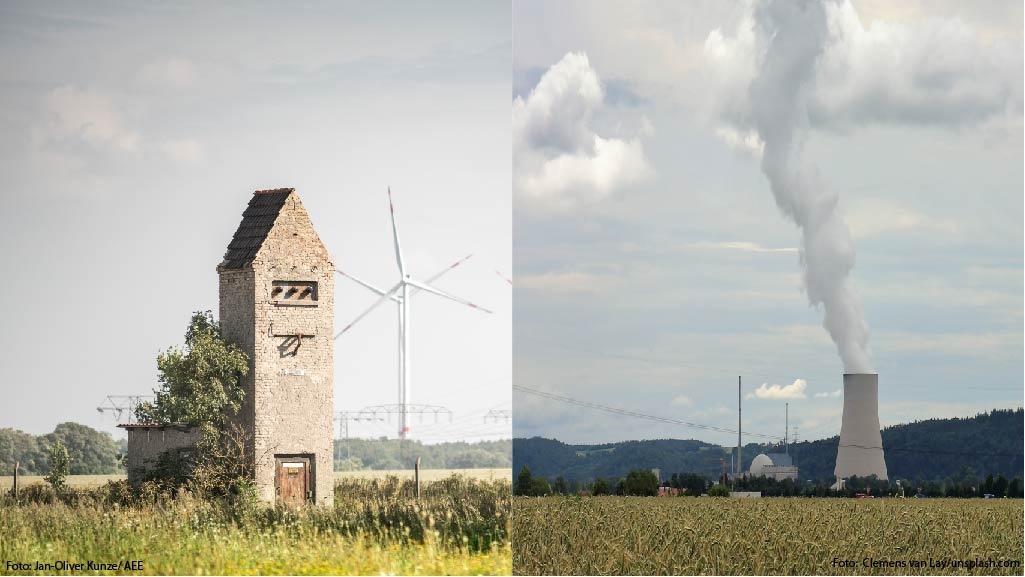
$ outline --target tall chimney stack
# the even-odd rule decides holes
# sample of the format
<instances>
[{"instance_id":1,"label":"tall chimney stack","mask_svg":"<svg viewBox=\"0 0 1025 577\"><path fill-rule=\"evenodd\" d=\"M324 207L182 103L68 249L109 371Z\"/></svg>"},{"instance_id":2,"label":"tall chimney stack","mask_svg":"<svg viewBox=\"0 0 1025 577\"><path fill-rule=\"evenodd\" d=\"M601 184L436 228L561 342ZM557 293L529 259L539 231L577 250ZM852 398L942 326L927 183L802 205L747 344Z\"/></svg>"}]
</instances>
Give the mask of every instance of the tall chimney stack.
<instances>
[{"instance_id":1,"label":"tall chimney stack","mask_svg":"<svg viewBox=\"0 0 1025 577\"><path fill-rule=\"evenodd\" d=\"M878 414L878 374L844 374L843 403L842 423L837 458L834 473L838 480L854 476L864 477L875 474L879 479L888 479L882 444Z\"/></svg>"}]
</instances>

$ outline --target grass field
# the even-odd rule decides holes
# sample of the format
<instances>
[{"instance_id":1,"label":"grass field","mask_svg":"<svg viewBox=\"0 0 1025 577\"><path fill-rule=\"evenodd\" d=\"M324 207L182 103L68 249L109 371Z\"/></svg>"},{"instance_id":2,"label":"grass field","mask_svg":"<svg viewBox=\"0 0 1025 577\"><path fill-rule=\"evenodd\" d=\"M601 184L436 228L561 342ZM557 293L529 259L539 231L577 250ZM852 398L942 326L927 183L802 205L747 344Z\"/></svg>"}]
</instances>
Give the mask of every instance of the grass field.
<instances>
[{"instance_id":1,"label":"grass field","mask_svg":"<svg viewBox=\"0 0 1025 577\"><path fill-rule=\"evenodd\" d=\"M440 480L456 474L475 479L484 480L511 480L512 476L511 468L500 469L478 468L476 469L426 469L421 471L421 481L429 481ZM401 479L413 479L413 470L361 470L357 471L335 471L336 482L343 480L356 478L361 479L384 479L388 477L397 477ZM122 480L126 478L124 474L118 475L70 475L66 478L69 486L83 488L98 487L109 481ZM22 475L19 482L24 486L30 484L43 482L43 476L26 476ZM0 490L5 490L11 488L13 481L13 476L0 476Z\"/></svg>"},{"instance_id":2,"label":"grass field","mask_svg":"<svg viewBox=\"0 0 1025 577\"><path fill-rule=\"evenodd\" d=\"M771 498L757 499L603 497L515 497L513 507L513 535L514 573L521 574L633 575L640 574L845 574L1023 574L1023 504L1021 500L895 499L856 500L846 499ZM936 565L945 562L980 561L1015 562L1015 567Z\"/></svg>"},{"instance_id":3,"label":"grass field","mask_svg":"<svg viewBox=\"0 0 1025 577\"><path fill-rule=\"evenodd\" d=\"M95 489L74 489L63 502L54 500L46 487L37 487L35 502L16 504L6 498L0 505L0 560L28 563L65 561L72 563L141 561L144 574L511 574L512 554L508 537L512 487L507 480L487 481L457 477L422 483L421 499L412 499L412 481L392 479L348 479L337 482L334 507L293 510L201 500L186 493L174 497L149 495L125 497L125 484L108 485ZM34 565L27 570L5 567L1 574L62 573L58 566L37 570ZM74 573L123 573L127 571L92 571L87 567ZM33 490L22 494L26 501Z\"/></svg>"}]
</instances>

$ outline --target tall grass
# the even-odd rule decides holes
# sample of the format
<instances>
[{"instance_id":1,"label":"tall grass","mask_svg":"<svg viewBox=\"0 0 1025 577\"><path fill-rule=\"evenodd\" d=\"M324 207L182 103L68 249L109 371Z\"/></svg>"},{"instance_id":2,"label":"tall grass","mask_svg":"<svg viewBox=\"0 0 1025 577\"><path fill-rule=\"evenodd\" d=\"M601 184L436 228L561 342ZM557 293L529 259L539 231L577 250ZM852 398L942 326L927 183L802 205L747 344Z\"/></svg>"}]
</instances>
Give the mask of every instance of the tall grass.
<instances>
[{"instance_id":1,"label":"tall grass","mask_svg":"<svg viewBox=\"0 0 1025 577\"><path fill-rule=\"evenodd\" d=\"M637 575L688 574L976 574L1023 574L1023 509L1021 500L897 499L854 500L768 498L764 499L580 497L518 497L514 499L513 548L515 574ZM929 562L980 560L1017 561L1017 567L929 567ZM866 566L864 560L903 561L905 566ZM925 561L925 567L914 567L912 561Z\"/></svg>"},{"instance_id":2,"label":"tall grass","mask_svg":"<svg viewBox=\"0 0 1025 577\"><path fill-rule=\"evenodd\" d=\"M8 499L0 506L0 559L33 563L63 560L75 563L141 560L146 574L453 574L510 574L511 552L508 537L508 521L511 505L509 482L482 482L455 477L424 485L420 500L413 499L411 485L395 479L341 482L336 487L334 508L270 508L245 502L202 500L186 492L171 496L156 489L135 493L119 482L90 491L73 490L58 499L44 487L24 492L20 504ZM32 573L37 571L7 571L3 573Z\"/></svg>"}]
</instances>

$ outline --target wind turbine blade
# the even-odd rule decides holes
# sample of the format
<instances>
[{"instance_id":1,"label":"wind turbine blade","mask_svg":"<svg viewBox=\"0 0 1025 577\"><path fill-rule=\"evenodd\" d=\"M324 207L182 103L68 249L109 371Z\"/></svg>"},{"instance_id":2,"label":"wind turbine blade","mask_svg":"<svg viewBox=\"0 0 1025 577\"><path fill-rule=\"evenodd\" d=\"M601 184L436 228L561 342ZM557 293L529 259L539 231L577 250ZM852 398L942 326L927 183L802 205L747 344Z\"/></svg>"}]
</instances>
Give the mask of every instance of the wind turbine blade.
<instances>
[{"instance_id":1,"label":"wind turbine blade","mask_svg":"<svg viewBox=\"0 0 1025 577\"><path fill-rule=\"evenodd\" d=\"M406 283L412 286L448 299L472 308L477 309L489 314L493 314L493 311L480 306L461 298L455 296L435 288L429 285L410 279L406 279Z\"/></svg>"},{"instance_id":2,"label":"wind turbine blade","mask_svg":"<svg viewBox=\"0 0 1025 577\"><path fill-rule=\"evenodd\" d=\"M391 194L390 187L388 187L388 192L390 211L391 222L393 230L393 236L395 248L396 258L401 277L405 279L406 275L401 250L400 243L395 220L394 209Z\"/></svg>"},{"instance_id":3,"label":"wind turbine blade","mask_svg":"<svg viewBox=\"0 0 1025 577\"><path fill-rule=\"evenodd\" d=\"M369 283L358 278L353 275L340 270L336 270L337 273L357 283L373 292L379 296L385 295L387 291L380 289ZM392 296L392 300L398 302L399 300L397 296Z\"/></svg>"},{"instance_id":4,"label":"wind turbine blade","mask_svg":"<svg viewBox=\"0 0 1025 577\"><path fill-rule=\"evenodd\" d=\"M425 282L426 284L430 284L471 258L474 254L470 254L465 257L455 262L449 266L430 277ZM414 294L422 289L414 287L410 294Z\"/></svg>"},{"instance_id":5,"label":"wind turbine blade","mask_svg":"<svg viewBox=\"0 0 1025 577\"><path fill-rule=\"evenodd\" d=\"M358 316L333 337L337 339L381 304L393 297L394 294L400 290L403 285L401 281L390 290L379 297L371 306Z\"/></svg>"},{"instance_id":6,"label":"wind turbine blade","mask_svg":"<svg viewBox=\"0 0 1025 577\"><path fill-rule=\"evenodd\" d=\"M504 280L511 286L513 285L513 281L509 278L504 275L499 271L496 269L495 271L496 275L497 275Z\"/></svg>"}]
</instances>

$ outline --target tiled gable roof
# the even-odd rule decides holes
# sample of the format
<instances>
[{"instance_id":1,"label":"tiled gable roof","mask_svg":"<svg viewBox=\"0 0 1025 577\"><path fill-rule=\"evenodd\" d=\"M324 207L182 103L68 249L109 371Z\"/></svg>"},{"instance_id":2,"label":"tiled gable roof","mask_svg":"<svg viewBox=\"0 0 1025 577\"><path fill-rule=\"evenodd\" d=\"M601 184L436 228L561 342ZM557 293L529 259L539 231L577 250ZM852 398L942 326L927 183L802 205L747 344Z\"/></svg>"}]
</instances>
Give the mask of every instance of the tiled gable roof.
<instances>
[{"instance_id":1,"label":"tiled gable roof","mask_svg":"<svg viewBox=\"0 0 1025 577\"><path fill-rule=\"evenodd\" d=\"M292 188L282 188L278 189L256 191L243 215L243 219L229 244L219 269L237 269L244 268L250 265L261 247L272 227L287 198L296 189Z\"/></svg>"}]
</instances>

